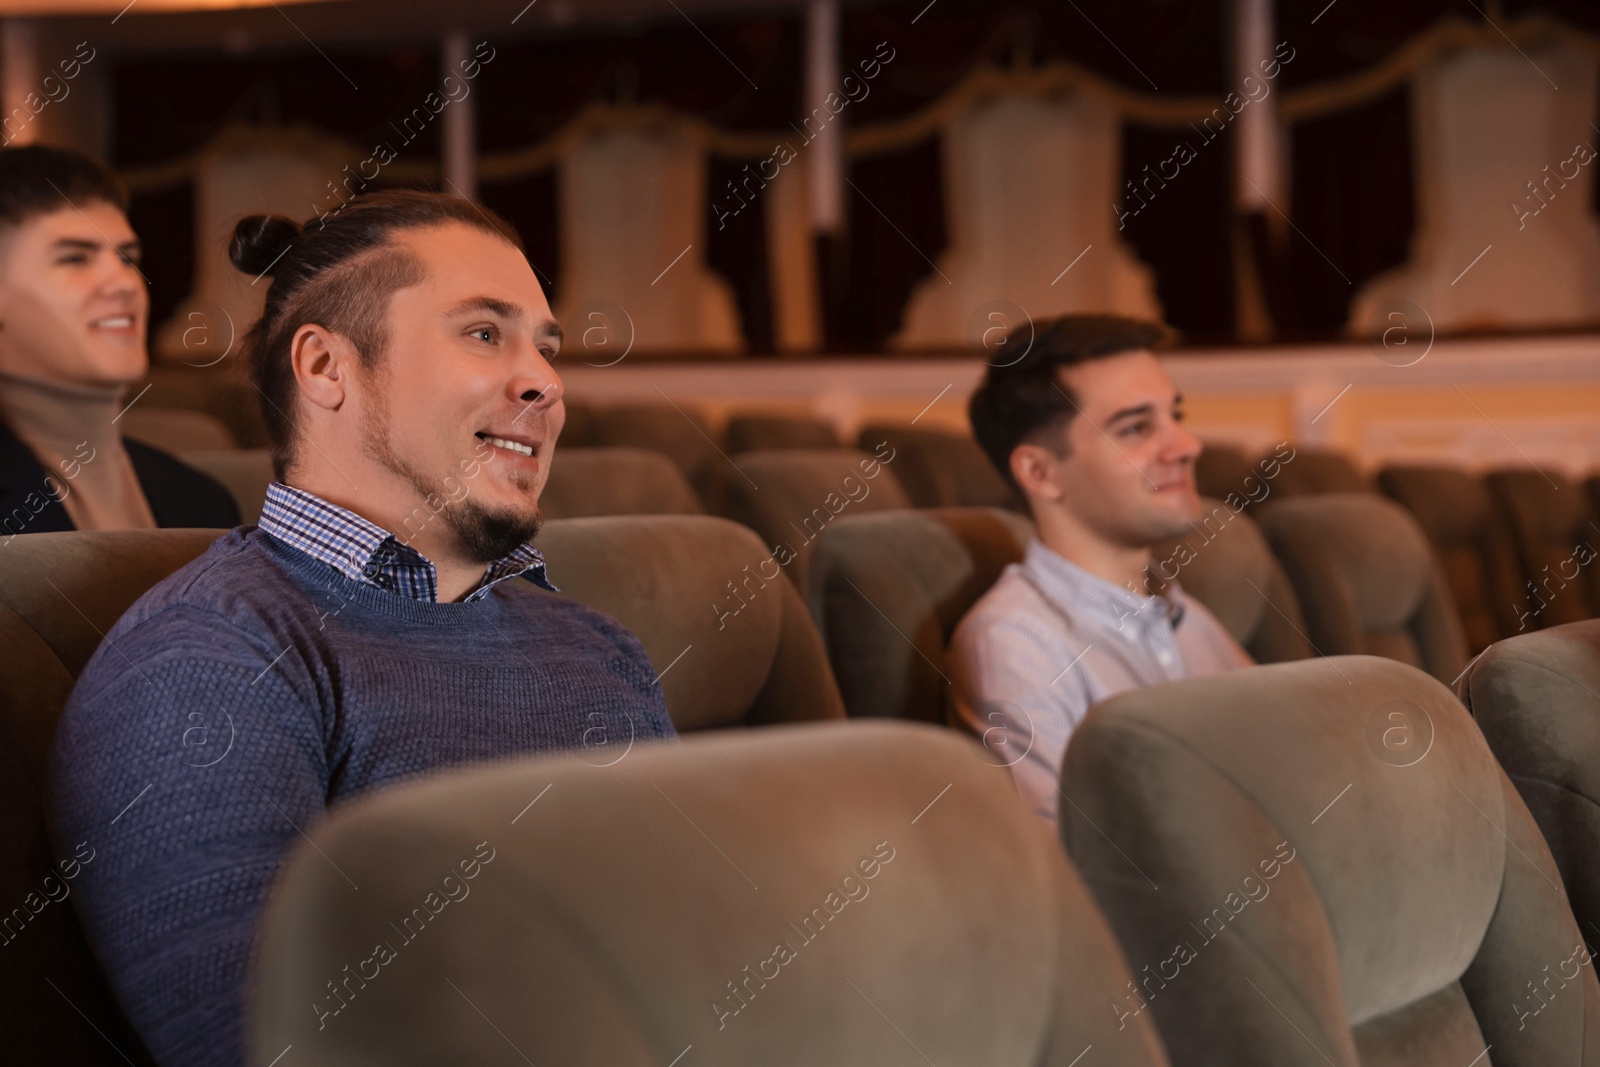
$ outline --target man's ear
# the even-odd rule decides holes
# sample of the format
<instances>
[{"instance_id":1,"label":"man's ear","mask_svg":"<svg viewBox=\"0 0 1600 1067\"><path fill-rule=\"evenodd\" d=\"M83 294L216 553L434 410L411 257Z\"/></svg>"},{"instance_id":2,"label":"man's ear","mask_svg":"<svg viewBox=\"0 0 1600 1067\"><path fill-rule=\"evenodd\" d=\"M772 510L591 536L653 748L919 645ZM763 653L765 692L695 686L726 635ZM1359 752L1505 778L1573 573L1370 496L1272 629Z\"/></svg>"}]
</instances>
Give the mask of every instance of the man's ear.
<instances>
[{"instance_id":1,"label":"man's ear","mask_svg":"<svg viewBox=\"0 0 1600 1067\"><path fill-rule=\"evenodd\" d=\"M1062 458L1039 444L1021 443L1014 448L1010 457L1011 473L1027 498L1039 497L1051 501L1059 500L1062 493L1054 478Z\"/></svg>"},{"instance_id":2,"label":"man's ear","mask_svg":"<svg viewBox=\"0 0 1600 1067\"><path fill-rule=\"evenodd\" d=\"M348 389L357 361L357 353L347 338L315 324L305 324L298 328L291 341L290 352L291 362L300 393L313 405L331 411L340 410L348 396Z\"/></svg>"}]
</instances>

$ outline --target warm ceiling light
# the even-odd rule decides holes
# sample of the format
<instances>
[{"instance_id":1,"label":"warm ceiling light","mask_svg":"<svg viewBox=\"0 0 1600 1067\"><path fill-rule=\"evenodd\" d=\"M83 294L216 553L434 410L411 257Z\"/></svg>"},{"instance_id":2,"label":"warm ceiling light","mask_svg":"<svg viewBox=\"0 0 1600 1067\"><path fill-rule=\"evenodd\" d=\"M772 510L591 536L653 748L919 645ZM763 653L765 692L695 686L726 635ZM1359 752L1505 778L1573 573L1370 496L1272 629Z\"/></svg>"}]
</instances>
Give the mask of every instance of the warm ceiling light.
<instances>
[{"instance_id":1,"label":"warm ceiling light","mask_svg":"<svg viewBox=\"0 0 1600 1067\"><path fill-rule=\"evenodd\" d=\"M127 14L233 10L287 4L318 2L318 0L132 0L132 4L126 0L0 0L0 16L84 16L105 14L115 16Z\"/></svg>"}]
</instances>

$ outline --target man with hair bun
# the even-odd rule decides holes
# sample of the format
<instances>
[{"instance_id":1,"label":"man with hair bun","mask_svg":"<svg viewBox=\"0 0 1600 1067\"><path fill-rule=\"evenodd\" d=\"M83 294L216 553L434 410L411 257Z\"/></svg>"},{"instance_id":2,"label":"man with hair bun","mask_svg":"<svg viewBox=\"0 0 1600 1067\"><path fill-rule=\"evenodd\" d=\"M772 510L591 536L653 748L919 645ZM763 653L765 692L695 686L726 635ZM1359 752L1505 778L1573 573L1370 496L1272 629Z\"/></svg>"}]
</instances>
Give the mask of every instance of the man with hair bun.
<instances>
[{"instance_id":1,"label":"man with hair bun","mask_svg":"<svg viewBox=\"0 0 1600 1067\"><path fill-rule=\"evenodd\" d=\"M154 447L122 439L117 421L125 407L127 387L148 372L146 338L149 298L139 265L140 244L127 219L127 193L112 172L97 161L67 149L36 145L0 149L0 550L19 534L85 530L172 527L233 527L239 520L238 508L223 486Z\"/></svg>"},{"instance_id":2,"label":"man with hair bun","mask_svg":"<svg viewBox=\"0 0 1600 1067\"><path fill-rule=\"evenodd\" d=\"M56 736L53 791L56 840L106 842L73 897L89 940L135 1028L162 1067L241 1064L246 969L258 912L289 845L335 804L375 787L439 768L586 745L673 736L656 673L638 640L616 621L556 593L533 541L542 521L538 504L564 420L563 385L551 366L562 336L513 228L479 204L427 192L362 194L337 214L303 227L284 217L252 216L237 224L230 257L244 274L271 276L262 315L246 341L250 373L260 393L276 471L258 526L237 528L141 599L114 627L76 685ZM330 1009L325 990L306 990L307 1006L327 1028L364 1002Z\"/></svg>"}]
</instances>

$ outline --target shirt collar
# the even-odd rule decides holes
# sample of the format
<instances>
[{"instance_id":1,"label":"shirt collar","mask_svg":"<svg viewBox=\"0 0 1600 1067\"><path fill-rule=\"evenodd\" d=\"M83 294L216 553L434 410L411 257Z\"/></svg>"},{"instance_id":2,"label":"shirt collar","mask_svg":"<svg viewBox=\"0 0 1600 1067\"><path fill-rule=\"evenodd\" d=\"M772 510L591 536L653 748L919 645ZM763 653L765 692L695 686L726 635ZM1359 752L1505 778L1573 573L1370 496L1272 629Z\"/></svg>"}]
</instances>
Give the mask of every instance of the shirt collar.
<instances>
[{"instance_id":1,"label":"shirt collar","mask_svg":"<svg viewBox=\"0 0 1600 1067\"><path fill-rule=\"evenodd\" d=\"M438 602L437 567L421 553L403 542L389 531L354 512L331 503L310 492L275 481L269 486L257 528L334 569L345 577L421 601ZM507 555L488 564L480 584L463 600L468 603L484 598L494 586L511 578L522 576L551 591L555 591L546 574L544 556L529 543L522 544Z\"/></svg>"},{"instance_id":2,"label":"shirt collar","mask_svg":"<svg viewBox=\"0 0 1600 1067\"><path fill-rule=\"evenodd\" d=\"M1025 552L1022 568L1038 589L1057 609L1065 613L1091 617L1121 629L1129 618L1146 625L1161 619L1176 628L1184 613L1184 595L1176 580L1167 582L1164 595L1143 595L1089 572L1046 545L1035 535L1030 540Z\"/></svg>"}]
</instances>

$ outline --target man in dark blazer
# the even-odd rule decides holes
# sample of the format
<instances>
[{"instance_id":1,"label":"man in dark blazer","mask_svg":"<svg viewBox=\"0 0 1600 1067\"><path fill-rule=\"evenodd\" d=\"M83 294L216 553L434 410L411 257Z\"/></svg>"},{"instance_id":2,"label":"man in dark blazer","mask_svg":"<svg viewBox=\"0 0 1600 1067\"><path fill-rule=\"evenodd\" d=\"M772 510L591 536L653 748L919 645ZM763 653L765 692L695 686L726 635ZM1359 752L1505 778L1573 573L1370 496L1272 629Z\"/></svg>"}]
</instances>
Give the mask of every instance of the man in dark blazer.
<instances>
[{"instance_id":1,"label":"man in dark blazer","mask_svg":"<svg viewBox=\"0 0 1600 1067\"><path fill-rule=\"evenodd\" d=\"M220 484L153 447L122 439L118 422L126 409L126 388L147 373L148 292L139 266L139 244L126 217L127 195L118 179L100 163L74 152L42 146L0 149L0 545L14 535L68 530L170 527L233 527L240 521L236 504Z\"/></svg>"}]
</instances>

